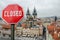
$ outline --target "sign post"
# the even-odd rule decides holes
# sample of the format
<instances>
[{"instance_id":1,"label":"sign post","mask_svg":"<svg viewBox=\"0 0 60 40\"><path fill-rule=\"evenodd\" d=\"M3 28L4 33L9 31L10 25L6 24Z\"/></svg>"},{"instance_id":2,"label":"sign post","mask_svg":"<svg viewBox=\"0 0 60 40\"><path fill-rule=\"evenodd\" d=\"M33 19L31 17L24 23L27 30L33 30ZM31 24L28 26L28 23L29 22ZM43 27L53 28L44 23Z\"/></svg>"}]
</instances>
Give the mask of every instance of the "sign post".
<instances>
[{"instance_id":1,"label":"sign post","mask_svg":"<svg viewBox=\"0 0 60 40\"><path fill-rule=\"evenodd\" d=\"M2 12L2 16L3 20L7 22L9 24L11 24L11 40L13 40L15 39L14 36L15 31L14 33L15 29L15 24L19 22L23 17L24 16L23 9L22 7L16 4L11 4L7 6Z\"/></svg>"},{"instance_id":2,"label":"sign post","mask_svg":"<svg viewBox=\"0 0 60 40\"><path fill-rule=\"evenodd\" d=\"M15 38L14 36L15 34L14 35L15 31L14 33L15 29L14 28L15 24L11 24L11 40L14 40Z\"/></svg>"}]
</instances>

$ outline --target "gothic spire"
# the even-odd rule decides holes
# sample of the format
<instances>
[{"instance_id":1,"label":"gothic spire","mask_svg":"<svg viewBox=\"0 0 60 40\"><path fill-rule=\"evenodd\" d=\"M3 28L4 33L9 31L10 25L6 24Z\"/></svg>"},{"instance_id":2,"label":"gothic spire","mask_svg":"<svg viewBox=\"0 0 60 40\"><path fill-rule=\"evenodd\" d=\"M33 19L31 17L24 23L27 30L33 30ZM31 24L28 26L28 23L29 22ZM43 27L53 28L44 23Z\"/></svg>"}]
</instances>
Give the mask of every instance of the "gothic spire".
<instances>
[{"instance_id":1,"label":"gothic spire","mask_svg":"<svg viewBox=\"0 0 60 40\"><path fill-rule=\"evenodd\" d=\"M29 9L28 7L26 15L30 15Z\"/></svg>"},{"instance_id":2,"label":"gothic spire","mask_svg":"<svg viewBox=\"0 0 60 40\"><path fill-rule=\"evenodd\" d=\"M33 14L34 15L35 15L36 17L37 13L35 8L34 7Z\"/></svg>"}]
</instances>

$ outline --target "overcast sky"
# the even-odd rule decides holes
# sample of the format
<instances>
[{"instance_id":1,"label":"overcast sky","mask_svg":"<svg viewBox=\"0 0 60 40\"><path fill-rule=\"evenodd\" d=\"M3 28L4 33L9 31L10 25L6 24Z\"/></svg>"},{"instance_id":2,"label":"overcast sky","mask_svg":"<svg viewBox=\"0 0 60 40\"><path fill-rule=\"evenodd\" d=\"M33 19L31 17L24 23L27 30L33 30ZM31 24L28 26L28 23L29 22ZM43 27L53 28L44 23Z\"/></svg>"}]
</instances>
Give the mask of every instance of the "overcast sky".
<instances>
[{"instance_id":1,"label":"overcast sky","mask_svg":"<svg viewBox=\"0 0 60 40\"><path fill-rule=\"evenodd\" d=\"M24 10L25 15L28 8L29 8L31 13L32 14L34 7L35 7L37 11L38 17L42 17L55 16L60 16L60 0L0 0L0 16L1 18L2 10L9 4L18 4L22 6Z\"/></svg>"}]
</instances>

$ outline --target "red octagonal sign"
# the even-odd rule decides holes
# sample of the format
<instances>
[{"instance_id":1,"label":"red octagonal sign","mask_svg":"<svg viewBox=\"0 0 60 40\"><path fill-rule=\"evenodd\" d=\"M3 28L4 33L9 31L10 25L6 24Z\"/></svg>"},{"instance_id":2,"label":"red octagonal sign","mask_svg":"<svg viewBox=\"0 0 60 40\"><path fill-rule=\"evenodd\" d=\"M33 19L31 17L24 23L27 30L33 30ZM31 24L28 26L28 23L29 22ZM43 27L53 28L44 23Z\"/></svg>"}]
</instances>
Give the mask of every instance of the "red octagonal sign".
<instances>
[{"instance_id":1,"label":"red octagonal sign","mask_svg":"<svg viewBox=\"0 0 60 40\"><path fill-rule=\"evenodd\" d=\"M22 19L24 15L22 7L16 4L11 4L9 5L4 9L2 13L2 17L7 23L11 24L15 24Z\"/></svg>"}]
</instances>

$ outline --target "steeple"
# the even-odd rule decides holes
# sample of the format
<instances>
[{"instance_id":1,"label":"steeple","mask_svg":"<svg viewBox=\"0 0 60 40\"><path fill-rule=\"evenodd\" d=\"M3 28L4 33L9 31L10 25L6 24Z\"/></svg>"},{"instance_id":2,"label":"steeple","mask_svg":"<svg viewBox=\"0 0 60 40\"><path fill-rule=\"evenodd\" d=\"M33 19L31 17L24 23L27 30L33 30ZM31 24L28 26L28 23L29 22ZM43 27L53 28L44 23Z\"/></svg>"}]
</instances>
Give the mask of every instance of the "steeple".
<instances>
[{"instance_id":1,"label":"steeple","mask_svg":"<svg viewBox=\"0 0 60 40\"><path fill-rule=\"evenodd\" d=\"M28 21L31 15L28 7L26 15L27 17L27 19Z\"/></svg>"},{"instance_id":2,"label":"steeple","mask_svg":"<svg viewBox=\"0 0 60 40\"><path fill-rule=\"evenodd\" d=\"M37 16L37 13L35 8L34 7L33 14L35 16Z\"/></svg>"},{"instance_id":3,"label":"steeple","mask_svg":"<svg viewBox=\"0 0 60 40\"><path fill-rule=\"evenodd\" d=\"M28 7L26 15L30 15L29 9Z\"/></svg>"},{"instance_id":4,"label":"steeple","mask_svg":"<svg viewBox=\"0 0 60 40\"><path fill-rule=\"evenodd\" d=\"M33 15L34 20L37 16L37 13L35 8L34 7L33 14Z\"/></svg>"}]
</instances>

